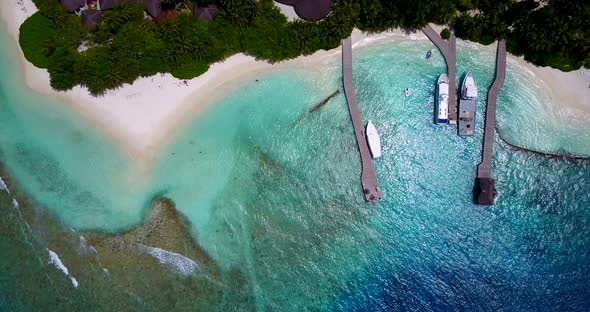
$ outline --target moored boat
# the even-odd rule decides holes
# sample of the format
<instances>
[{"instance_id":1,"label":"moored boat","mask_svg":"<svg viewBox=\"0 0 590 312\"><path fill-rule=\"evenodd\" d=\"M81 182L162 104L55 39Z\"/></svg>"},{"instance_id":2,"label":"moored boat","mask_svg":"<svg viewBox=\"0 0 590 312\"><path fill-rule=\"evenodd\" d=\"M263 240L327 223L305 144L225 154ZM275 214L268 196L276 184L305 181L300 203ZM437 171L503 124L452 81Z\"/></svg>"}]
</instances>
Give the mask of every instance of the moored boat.
<instances>
[{"instance_id":1,"label":"moored boat","mask_svg":"<svg viewBox=\"0 0 590 312\"><path fill-rule=\"evenodd\" d=\"M461 91L461 96L459 102L459 114L458 127L459 135L466 136L470 136L474 135L475 125L477 98L478 94L476 84L472 72L468 72L465 77L462 84Z\"/></svg>"},{"instance_id":2,"label":"moored boat","mask_svg":"<svg viewBox=\"0 0 590 312\"><path fill-rule=\"evenodd\" d=\"M379 136L377 131L374 125L371 121L369 121L366 127L366 136L367 142L369 146L370 151L373 158L379 158L381 155L381 145Z\"/></svg>"},{"instance_id":3,"label":"moored boat","mask_svg":"<svg viewBox=\"0 0 590 312\"><path fill-rule=\"evenodd\" d=\"M410 88L406 88L404 92L405 92L405 96L407 97L410 96L411 92L411 89Z\"/></svg>"},{"instance_id":4,"label":"moored boat","mask_svg":"<svg viewBox=\"0 0 590 312\"><path fill-rule=\"evenodd\" d=\"M447 124L448 122L449 83L448 77L443 73L439 78L437 82L436 90L435 94L436 96L435 100L434 123L437 124Z\"/></svg>"}]
</instances>

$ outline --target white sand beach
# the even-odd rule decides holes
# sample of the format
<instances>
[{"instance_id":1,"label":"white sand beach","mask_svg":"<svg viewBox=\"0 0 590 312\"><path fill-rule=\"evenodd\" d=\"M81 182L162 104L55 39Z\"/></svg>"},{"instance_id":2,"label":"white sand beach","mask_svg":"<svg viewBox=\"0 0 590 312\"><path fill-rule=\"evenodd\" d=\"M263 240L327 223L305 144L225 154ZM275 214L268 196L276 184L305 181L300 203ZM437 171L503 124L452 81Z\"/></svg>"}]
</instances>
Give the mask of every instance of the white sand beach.
<instances>
[{"instance_id":1,"label":"white sand beach","mask_svg":"<svg viewBox=\"0 0 590 312\"><path fill-rule=\"evenodd\" d=\"M337 60L340 56L340 49L318 52L311 56L306 56L272 65L242 54L235 55L222 62L213 64L206 74L191 80L183 81L173 78L169 73L139 79L130 85L125 85L100 97L94 97L84 88L79 86L68 92L57 92L49 86L49 75L46 70L36 68L25 59L18 45L19 28L23 21L35 12L36 8L31 0L7 0L0 3L0 17L3 27L14 41L15 51L18 55L26 85L41 94L57 97L108 135L142 165L149 167L162 144L166 143L184 124L194 118L208 106L238 83L254 77L275 68L286 67L301 67L316 70L323 64L328 64ZM532 71L550 87L553 101L564 107L586 110L590 114L590 74L587 69L566 73L548 68L539 68L522 61L524 65ZM357 48L403 36L409 39L427 40L422 33L406 35L401 30L372 35L368 35L356 30L353 34L353 44Z\"/></svg>"}]
</instances>

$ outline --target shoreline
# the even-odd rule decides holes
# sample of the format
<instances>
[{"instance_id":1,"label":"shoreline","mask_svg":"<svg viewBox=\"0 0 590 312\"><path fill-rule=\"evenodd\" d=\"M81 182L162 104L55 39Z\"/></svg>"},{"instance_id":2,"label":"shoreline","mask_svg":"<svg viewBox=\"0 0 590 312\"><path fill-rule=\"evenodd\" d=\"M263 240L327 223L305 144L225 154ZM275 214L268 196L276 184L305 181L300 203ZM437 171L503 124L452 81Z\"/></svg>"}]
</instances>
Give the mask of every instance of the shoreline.
<instances>
[{"instance_id":1,"label":"shoreline","mask_svg":"<svg viewBox=\"0 0 590 312\"><path fill-rule=\"evenodd\" d=\"M19 4L4 2L0 4L0 22L4 27L12 43L10 48L17 58L18 73L28 88L41 95L57 98L67 107L84 118L116 144L120 146L127 155L138 163L142 171L149 170L159 151L187 122L196 118L210 106L221 99L229 91L236 88L244 82L277 69L304 69L312 71L318 71L334 62L341 54L340 48L327 51L319 51L311 55L272 64L241 53L231 56L223 61L212 64L206 73L191 80L179 80L168 74L158 74L154 76L138 78L132 85L124 84L121 88L107 91L103 96L97 97L91 95L85 87L77 86L68 91L57 91L50 88L48 70L37 68L25 59L18 42L19 30L20 25L37 10L32 0L24 0ZM371 43L381 41L392 36L405 36L400 29L371 38ZM358 43L371 36L356 30L353 34L353 42Z\"/></svg>"},{"instance_id":2,"label":"shoreline","mask_svg":"<svg viewBox=\"0 0 590 312\"><path fill-rule=\"evenodd\" d=\"M160 74L150 77L140 78L130 85L126 84L116 90L107 91L104 96L96 97L90 95L87 89L77 86L66 92L52 90L49 84L48 70L36 68L25 59L18 43L19 28L23 21L38 10L31 0L23 0L19 4L6 2L0 3L0 21L12 41L11 48L18 60L19 74L27 87L39 94L57 98L62 102L97 128L123 149L129 157L136 161L142 171L147 171L159 153L161 147L167 144L189 121L193 120L213 104L223 98L225 94L247 81L275 70L294 68L317 71L337 61L341 54L341 48L320 52L273 64L255 59L242 53L234 55L221 62L214 63L206 73L194 79L185 81L176 79L169 74ZM553 103L559 105L559 109L579 111L590 115L590 70L585 69L564 73L552 68L536 67L520 58L508 56L530 71L543 82L549 91ZM363 48L396 38L403 38L407 40L428 40L421 32L406 34L402 29L371 35L355 29L352 35L353 48Z\"/></svg>"}]
</instances>

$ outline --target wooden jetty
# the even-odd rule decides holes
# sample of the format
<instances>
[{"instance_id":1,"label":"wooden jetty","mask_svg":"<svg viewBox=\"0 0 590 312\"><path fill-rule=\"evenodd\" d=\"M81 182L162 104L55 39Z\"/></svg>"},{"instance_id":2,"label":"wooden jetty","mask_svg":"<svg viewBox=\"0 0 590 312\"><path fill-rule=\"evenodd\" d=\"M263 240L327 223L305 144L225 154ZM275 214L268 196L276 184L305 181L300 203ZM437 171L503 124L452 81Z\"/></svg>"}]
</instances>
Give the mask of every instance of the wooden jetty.
<instances>
[{"instance_id":1,"label":"wooden jetty","mask_svg":"<svg viewBox=\"0 0 590 312\"><path fill-rule=\"evenodd\" d=\"M361 117L355 92L352 75L352 47L351 38L349 37L342 41L343 84L353 125L362 162L362 168L361 181L366 200L373 203L381 199L381 195L372 158L366 140L364 124Z\"/></svg>"},{"instance_id":2,"label":"wooden jetty","mask_svg":"<svg viewBox=\"0 0 590 312\"><path fill-rule=\"evenodd\" d=\"M498 43L497 49L496 68L496 72L495 79L488 93L486 115L484 133L483 152L482 161L477 170L477 177L474 191L475 203L479 205L493 205L496 193L495 182L491 174L491 167L493 148L493 144L495 129L496 112L497 96L502 86L505 79L506 63L507 52L506 49L506 41L502 38Z\"/></svg>"},{"instance_id":3,"label":"wooden jetty","mask_svg":"<svg viewBox=\"0 0 590 312\"><path fill-rule=\"evenodd\" d=\"M453 30L451 31L451 35L448 41L446 42L427 24L422 30L425 35L432 41L439 50L445 59L448 73L447 74L449 81L449 96L448 119L450 124L457 124L457 111L456 88L456 38Z\"/></svg>"}]
</instances>

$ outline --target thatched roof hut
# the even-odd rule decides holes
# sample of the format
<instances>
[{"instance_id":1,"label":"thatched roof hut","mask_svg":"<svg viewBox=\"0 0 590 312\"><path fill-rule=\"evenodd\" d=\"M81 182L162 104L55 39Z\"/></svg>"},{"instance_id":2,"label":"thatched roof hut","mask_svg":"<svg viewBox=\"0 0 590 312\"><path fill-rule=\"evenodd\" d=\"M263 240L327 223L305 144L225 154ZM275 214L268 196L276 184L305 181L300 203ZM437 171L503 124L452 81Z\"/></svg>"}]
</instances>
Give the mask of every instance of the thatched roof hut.
<instances>
[{"instance_id":1,"label":"thatched roof hut","mask_svg":"<svg viewBox=\"0 0 590 312\"><path fill-rule=\"evenodd\" d=\"M85 0L60 0L61 5L69 12L72 13L79 9L80 8L85 6Z\"/></svg>"},{"instance_id":2,"label":"thatched roof hut","mask_svg":"<svg viewBox=\"0 0 590 312\"><path fill-rule=\"evenodd\" d=\"M102 20L103 18L102 11L96 10L86 10L82 12L81 17L82 24L86 29L91 30L95 28Z\"/></svg>"},{"instance_id":3,"label":"thatched roof hut","mask_svg":"<svg viewBox=\"0 0 590 312\"><path fill-rule=\"evenodd\" d=\"M322 19L329 15L332 10L332 7L334 3L334 0L274 0L277 2L287 5L293 6L295 11L300 18L310 21L317 21Z\"/></svg>"},{"instance_id":4,"label":"thatched roof hut","mask_svg":"<svg viewBox=\"0 0 590 312\"><path fill-rule=\"evenodd\" d=\"M195 19L199 19L211 21L216 13L218 12L218 8L216 4L209 4L205 5L195 5L194 8L194 12L193 12Z\"/></svg>"},{"instance_id":5,"label":"thatched roof hut","mask_svg":"<svg viewBox=\"0 0 590 312\"><path fill-rule=\"evenodd\" d=\"M144 8L147 13L154 18L156 18L160 15L162 11L161 0L143 0Z\"/></svg>"},{"instance_id":6,"label":"thatched roof hut","mask_svg":"<svg viewBox=\"0 0 590 312\"><path fill-rule=\"evenodd\" d=\"M104 10L113 9L114 5L120 0L99 0L99 6L101 10Z\"/></svg>"},{"instance_id":7,"label":"thatched roof hut","mask_svg":"<svg viewBox=\"0 0 590 312\"><path fill-rule=\"evenodd\" d=\"M119 3L124 2L128 2L142 4L143 2L143 0L99 0L100 8L102 10L106 10L113 9L116 4Z\"/></svg>"},{"instance_id":8,"label":"thatched roof hut","mask_svg":"<svg viewBox=\"0 0 590 312\"><path fill-rule=\"evenodd\" d=\"M115 4L121 2L133 2L143 4L145 10L148 14L154 18L157 18L161 14L162 10L161 4L161 0L100 0L100 9L103 10L113 9Z\"/></svg>"}]
</instances>

